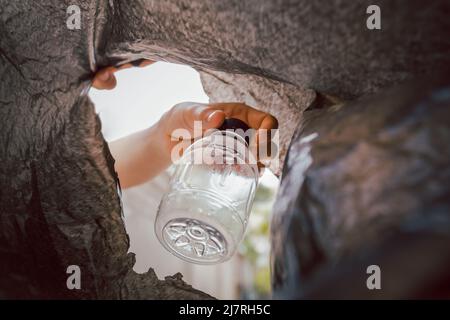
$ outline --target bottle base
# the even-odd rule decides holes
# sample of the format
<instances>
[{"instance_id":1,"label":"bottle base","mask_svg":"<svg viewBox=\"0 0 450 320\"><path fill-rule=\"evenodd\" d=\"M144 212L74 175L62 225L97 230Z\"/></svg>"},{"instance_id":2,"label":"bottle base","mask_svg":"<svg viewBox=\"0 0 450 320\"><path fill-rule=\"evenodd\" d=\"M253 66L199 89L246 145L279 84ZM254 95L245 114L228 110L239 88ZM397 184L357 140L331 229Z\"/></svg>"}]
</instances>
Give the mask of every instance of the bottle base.
<instances>
[{"instance_id":1,"label":"bottle base","mask_svg":"<svg viewBox=\"0 0 450 320\"><path fill-rule=\"evenodd\" d=\"M164 246L171 252L180 258L187 261L200 264L215 264L226 260L228 255L227 248L227 243L224 236L217 229L206 223L195 219L183 218L177 218L167 222L162 231L162 240Z\"/></svg>"}]
</instances>

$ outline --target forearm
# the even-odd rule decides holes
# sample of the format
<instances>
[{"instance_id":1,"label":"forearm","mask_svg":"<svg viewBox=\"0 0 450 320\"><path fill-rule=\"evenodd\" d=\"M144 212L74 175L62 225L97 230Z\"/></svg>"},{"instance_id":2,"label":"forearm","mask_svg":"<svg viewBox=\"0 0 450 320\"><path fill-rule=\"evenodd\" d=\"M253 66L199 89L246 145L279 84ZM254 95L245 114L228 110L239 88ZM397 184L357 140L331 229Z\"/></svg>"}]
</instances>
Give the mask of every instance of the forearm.
<instances>
[{"instance_id":1,"label":"forearm","mask_svg":"<svg viewBox=\"0 0 450 320\"><path fill-rule=\"evenodd\" d=\"M118 174L122 188L131 187L145 182L153 178L163 171L171 164L169 148L167 146L167 136L165 136L164 131L159 128L159 123L151 127L109 143L110 150L115 160L115 168Z\"/></svg>"}]
</instances>

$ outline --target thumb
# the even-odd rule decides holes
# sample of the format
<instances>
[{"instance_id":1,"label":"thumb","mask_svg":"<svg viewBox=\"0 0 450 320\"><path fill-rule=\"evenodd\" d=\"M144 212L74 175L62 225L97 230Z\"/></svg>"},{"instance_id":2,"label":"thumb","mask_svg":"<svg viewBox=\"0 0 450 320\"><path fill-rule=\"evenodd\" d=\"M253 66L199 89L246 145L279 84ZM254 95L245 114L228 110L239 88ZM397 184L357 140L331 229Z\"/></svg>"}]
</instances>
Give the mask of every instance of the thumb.
<instances>
[{"instance_id":1,"label":"thumb","mask_svg":"<svg viewBox=\"0 0 450 320\"><path fill-rule=\"evenodd\" d=\"M221 110L212 107L206 104L187 102L176 105L174 115L173 124L180 124L186 129L193 133L195 126L195 122L201 122L201 126L202 132L211 129L215 128L219 128L222 124L225 118L225 113Z\"/></svg>"},{"instance_id":2,"label":"thumb","mask_svg":"<svg viewBox=\"0 0 450 320\"><path fill-rule=\"evenodd\" d=\"M211 129L218 128L221 126L225 119L225 113L221 110L216 110L210 107L206 107L201 113L200 117L199 117L198 121L202 121L203 132L204 131Z\"/></svg>"}]
</instances>

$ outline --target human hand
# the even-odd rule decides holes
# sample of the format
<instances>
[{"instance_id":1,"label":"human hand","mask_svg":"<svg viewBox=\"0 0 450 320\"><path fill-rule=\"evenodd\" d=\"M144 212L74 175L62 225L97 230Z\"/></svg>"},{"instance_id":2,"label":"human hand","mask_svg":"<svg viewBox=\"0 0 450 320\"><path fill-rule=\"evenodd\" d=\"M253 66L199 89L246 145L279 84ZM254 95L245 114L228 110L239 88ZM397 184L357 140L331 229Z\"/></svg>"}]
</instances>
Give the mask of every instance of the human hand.
<instances>
[{"instance_id":1,"label":"human hand","mask_svg":"<svg viewBox=\"0 0 450 320\"><path fill-rule=\"evenodd\" d=\"M180 153L176 156L181 156L182 152L197 138L207 130L220 128L226 118L233 118L238 119L247 124L250 129L254 129L256 134L253 138L256 147L259 148L264 145L270 153L271 149L270 139L268 135L271 129L275 129L279 126L276 118L269 114L258 110L242 103L225 103L203 104L189 102L185 102L176 105L170 110L164 114L158 124L160 132L164 134L163 140L167 148L167 152L171 152L174 147L181 142L185 142L182 148L178 149ZM201 131L194 130L194 125L195 121L201 121ZM188 136L180 136L177 132L180 128L189 132ZM258 158L259 166L262 167L268 159ZM255 155L259 154L258 149L254 149Z\"/></svg>"}]
</instances>

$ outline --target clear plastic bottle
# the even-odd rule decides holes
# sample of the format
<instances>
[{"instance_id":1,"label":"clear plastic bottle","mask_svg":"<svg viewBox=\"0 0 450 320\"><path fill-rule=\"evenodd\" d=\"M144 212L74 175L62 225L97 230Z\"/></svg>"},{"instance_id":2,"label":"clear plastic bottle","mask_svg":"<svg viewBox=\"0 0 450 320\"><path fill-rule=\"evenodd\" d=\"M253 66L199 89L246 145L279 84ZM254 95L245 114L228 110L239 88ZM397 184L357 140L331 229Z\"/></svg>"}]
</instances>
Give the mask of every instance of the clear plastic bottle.
<instances>
[{"instance_id":1,"label":"clear plastic bottle","mask_svg":"<svg viewBox=\"0 0 450 320\"><path fill-rule=\"evenodd\" d=\"M155 225L155 231L159 240L166 249L181 259L194 263L203 264L213 264L225 261L232 256L244 235L254 197L259 175L256 162L248 147L247 143L243 137L231 131L217 131L197 141L187 149L177 164L170 183L170 191L164 195L159 207Z\"/></svg>"}]
</instances>

